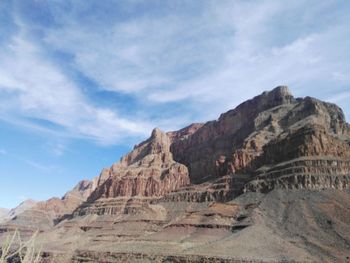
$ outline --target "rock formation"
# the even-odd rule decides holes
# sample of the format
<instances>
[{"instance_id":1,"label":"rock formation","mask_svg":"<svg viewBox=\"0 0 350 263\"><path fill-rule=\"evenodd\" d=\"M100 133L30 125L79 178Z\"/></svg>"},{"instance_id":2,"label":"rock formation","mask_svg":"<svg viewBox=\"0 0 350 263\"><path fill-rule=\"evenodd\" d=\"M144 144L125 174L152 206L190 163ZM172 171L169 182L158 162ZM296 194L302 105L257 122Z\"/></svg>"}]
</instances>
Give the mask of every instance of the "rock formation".
<instances>
[{"instance_id":1,"label":"rock formation","mask_svg":"<svg viewBox=\"0 0 350 263\"><path fill-rule=\"evenodd\" d=\"M30 199L28 199L20 203L17 207L10 210L8 216L10 218L12 218L18 215L31 208L37 204L37 201Z\"/></svg>"},{"instance_id":2,"label":"rock formation","mask_svg":"<svg viewBox=\"0 0 350 263\"><path fill-rule=\"evenodd\" d=\"M73 212L92 192L96 187L98 178L94 178L92 181L84 180L79 182L72 190L68 192L61 198L54 197L49 199L49 200L37 202L33 200L26 200L14 209L10 210L6 219L0 227L0 232L5 232L16 229L20 229L21 231L29 234L37 230L47 230L52 228L57 220L62 217Z\"/></svg>"},{"instance_id":3,"label":"rock formation","mask_svg":"<svg viewBox=\"0 0 350 263\"><path fill-rule=\"evenodd\" d=\"M235 171L239 173L252 173L268 160L273 161L270 156L262 157L265 153L263 148L271 142L275 144L287 136L295 133L296 135L307 129L316 131L321 128L327 134L341 144L345 143L344 139L349 137L350 129L345 120L342 110L333 104L323 102L309 97L296 99L292 96L287 87L282 86L258 96L243 103L234 109L221 115L217 121L208 122L202 126L194 133L180 140L175 140L171 146L171 150L174 155L174 159L189 167L191 182L202 182L203 175L215 174L215 170L212 164L221 155L230 156L229 160L233 163ZM305 153L313 156L314 152L301 152L293 157L302 157ZM306 143L307 138L302 135L298 138ZM332 156L339 156L335 151Z\"/></svg>"},{"instance_id":4,"label":"rock formation","mask_svg":"<svg viewBox=\"0 0 350 263\"><path fill-rule=\"evenodd\" d=\"M170 150L170 138L158 128L154 129L150 138L144 142L136 146L133 151L122 158L120 162L113 165L110 169L108 179L98 185L97 189L91 194L88 200L91 202L100 198L126 197L141 196L145 197L162 196L167 193L178 189L189 184L189 178L187 169L184 165L174 162Z\"/></svg>"},{"instance_id":5,"label":"rock formation","mask_svg":"<svg viewBox=\"0 0 350 263\"><path fill-rule=\"evenodd\" d=\"M99 199L114 198L154 198L161 197L168 193L176 190L189 184L190 182L187 167L174 161L170 149L170 139L166 134L157 128L152 131L151 137L147 140L134 147L133 151L121 158L120 162L115 164L108 170L104 170L99 178L97 187L94 192L90 195L86 203L81 206L76 213L80 214L95 211L101 211L98 209L91 209L90 205Z\"/></svg>"},{"instance_id":6,"label":"rock formation","mask_svg":"<svg viewBox=\"0 0 350 263\"><path fill-rule=\"evenodd\" d=\"M54 259L58 262L303 262L347 262L350 258L350 128L341 109L335 105L312 98L294 98L287 87L281 86L269 92L265 92L221 115L218 120L193 124L180 130L165 133L158 129L154 129L149 139L135 146L133 150L110 167L103 169L100 175L91 181L82 181L62 198L37 203L34 207L18 215L7 224L0 226L0 231L9 231L9 226L30 226L43 230L38 241L44 248L44 263Z\"/></svg>"}]
</instances>

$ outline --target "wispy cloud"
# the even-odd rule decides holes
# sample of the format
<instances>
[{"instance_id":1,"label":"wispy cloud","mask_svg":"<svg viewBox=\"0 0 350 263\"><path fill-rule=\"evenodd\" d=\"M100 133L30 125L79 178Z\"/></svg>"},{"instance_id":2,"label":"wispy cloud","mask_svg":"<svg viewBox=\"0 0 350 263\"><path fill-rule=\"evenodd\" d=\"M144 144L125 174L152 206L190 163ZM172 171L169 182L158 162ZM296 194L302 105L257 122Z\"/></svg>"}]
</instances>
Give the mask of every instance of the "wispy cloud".
<instances>
[{"instance_id":1,"label":"wispy cloud","mask_svg":"<svg viewBox=\"0 0 350 263\"><path fill-rule=\"evenodd\" d=\"M47 173L52 172L59 169L56 165L52 165L44 164L28 159L13 153L9 152L4 149L0 149L0 155L6 155L6 157L8 157L25 164L41 172Z\"/></svg>"},{"instance_id":2,"label":"wispy cloud","mask_svg":"<svg viewBox=\"0 0 350 263\"><path fill-rule=\"evenodd\" d=\"M2 119L55 133L60 136L88 138L105 144L119 143L129 137L144 136L155 126L172 129L192 121L214 118L220 113L261 92L281 84L289 85L297 95L309 95L340 102L347 98L350 81L346 76L350 71L349 4L336 1L296 1L288 4L272 1L202 1L200 6L197 1L141 1L88 3L84 1L37 3L32 3L34 12L40 7L51 12L37 14L39 18L30 14L21 2L16 2L12 17L19 29L12 34L8 43L0 53L0 92ZM111 96L117 95L116 104L122 103L121 108L95 95L105 93ZM50 125L37 125L41 120L48 121ZM130 97L125 100L118 98L122 93ZM77 75L81 76L91 84L80 80Z\"/></svg>"},{"instance_id":3,"label":"wispy cloud","mask_svg":"<svg viewBox=\"0 0 350 263\"><path fill-rule=\"evenodd\" d=\"M350 98L350 90L349 92L345 92L334 95L329 98L328 97L328 101L335 103L337 103L344 100L349 100Z\"/></svg>"},{"instance_id":4,"label":"wispy cloud","mask_svg":"<svg viewBox=\"0 0 350 263\"><path fill-rule=\"evenodd\" d=\"M27 160L22 158L17 158L22 161L28 165L42 172L49 173L47 172L52 172L56 170L57 170L57 168L56 166L48 165L44 165L31 160Z\"/></svg>"},{"instance_id":5,"label":"wispy cloud","mask_svg":"<svg viewBox=\"0 0 350 263\"><path fill-rule=\"evenodd\" d=\"M314 95L315 86L329 92L340 80L339 74L334 74L350 67L348 62L340 57L350 53L349 39L343 37L350 34L348 27L349 15L332 1L326 1L321 4L315 5L304 0L287 5L274 1L237 1L205 2L196 12L190 4L183 6L189 8L185 14L176 11L162 15L143 14L138 17L128 20L119 21L97 31L90 29L89 24L83 25L70 17L66 17L62 28L49 30L45 41L56 48L74 55L74 64L77 69L100 84L100 88L113 91L130 93L154 103L165 103L189 100L184 103L192 103L195 109L212 104L217 105L214 115L262 91L281 84L291 85L299 94ZM324 21L333 21L332 27Z\"/></svg>"},{"instance_id":6,"label":"wispy cloud","mask_svg":"<svg viewBox=\"0 0 350 263\"><path fill-rule=\"evenodd\" d=\"M135 122L119 116L117 112L111 110L106 107L97 107L92 105L84 95L82 91L51 62L45 58L38 46L37 46L26 37L24 31L20 35L16 35L9 44L0 54L1 59L0 64L0 90L3 94L2 115L16 117L20 119L14 122L21 123L20 117L29 117L33 119L46 121L51 123L57 128L61 128L61 133L65 133L77 137L84 137L93 139L101 143L112 143L128 136L134 136L145 135L149 129L148 124L142 121ZM46 129L51 130L46 124ZM31 125L36 125L31 121Z\"/></svg>"}]
</instances>

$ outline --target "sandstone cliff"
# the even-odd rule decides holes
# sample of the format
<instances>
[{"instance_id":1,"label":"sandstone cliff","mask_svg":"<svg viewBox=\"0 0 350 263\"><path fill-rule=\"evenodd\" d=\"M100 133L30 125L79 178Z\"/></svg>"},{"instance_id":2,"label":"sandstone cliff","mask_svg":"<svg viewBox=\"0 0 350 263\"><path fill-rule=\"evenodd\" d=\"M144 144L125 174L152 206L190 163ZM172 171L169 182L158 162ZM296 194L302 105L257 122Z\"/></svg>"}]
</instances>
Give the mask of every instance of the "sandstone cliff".
<instances>
[{"instance_id":1,"label":"sandstone cliff","mask_svg":"<svg viewBox=\"0 0 350 263\"><path fill-rule=\"evenodd\" d=\"M310 97L294 99L287 87L282 86L258 96L243 103L234 109L221 115L218 120L208 122L200 127L194 132L172 142L171 149L175 160L186 165L189 169L191 181L195 183L201 182L209 175L215 175L213 163L221 155L228 157L233 164L237 173L251 173L266 163L266 159L270 162L279 162L281 157L280 152L276 151L274 157L268 151L276 146L268 147L269 143L276 145L278 141L283 140L286 136L290 136L299 137L303 142L304 152L300 151L292 156L285 156L284 161L293 158L314 154L313 150L306 144L313 145L313 141L307 142L308 138L303 135L301 130L310 129L317 133L322 132L333 138L328 140L337 141L337 144L346 145L345 138L349 138L350 132L349 126L346 122L342 110L334 104L326 103ZM338 152L332 152L324 148L319 148L317 155L338 156ZM285 147L290 151L293 145L290 149L288 142ZM347 147L342 149L347 152Z\"/></svg>"},{"instance_id":2,"label":"sandstone cliff","mask_svg":"<svg viewBox=\"0 0 350 263\"><path fill-rule=\"evenodd\" d=\"M121 158L120 162L114 164L108 169L103 170L98 180L97 186L85 203L80 206L74 214L76 215L105 213L107 214L122 213L132 207L144 203L142 199L147 198L159 198L170 192L175 191L185 186L190 184L188 170L185 166L174 161L170 149L170 137L166 134L157 128L152 131L151 137L147 140L134 147L133 151ZM104 201L104 199L119 198L119 201ZM106 208L105 204L109 203L113 208ZM142 206L148 207L147 202Z\"/></svg>"},{"instance_id":3,"label":"sandstone cliff","mask_svg":"<svg viewBox=\"0 0 350 263\"><path fill-rule=\"evenodd\" d=\"M107 198L125 196L129 197L136 196L152 197L153 196L162 196L167 193L176 190L181 187L189 184L189 180L187 168L184 165L174 162L170 150L170 139L165 133L158 129L154 129L150 138L144 142L136 146L133 151L122 158L120 162L113 165L110 169L109 174L109 178L103 182L99 182L97 189L91 195L88 199L89 203L100 198Z\"/></svg>"}]
</instances>

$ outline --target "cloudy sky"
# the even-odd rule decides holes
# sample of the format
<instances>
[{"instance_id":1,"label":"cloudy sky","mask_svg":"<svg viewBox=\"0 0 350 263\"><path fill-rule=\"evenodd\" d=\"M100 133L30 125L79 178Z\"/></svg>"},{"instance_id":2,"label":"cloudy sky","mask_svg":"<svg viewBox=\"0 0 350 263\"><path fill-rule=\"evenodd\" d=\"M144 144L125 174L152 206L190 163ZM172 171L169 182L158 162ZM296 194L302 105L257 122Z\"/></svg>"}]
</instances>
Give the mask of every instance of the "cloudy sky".
<instances>
[{"instance_id":1,"label":"cloudy sky","mask_svg":"<svg viewBox=\"0 0 350 263\"><path fill-rule=\"evenodd\" d=\"M147 137L155 125L165 130L173 130L188 124L217 118L219 114L260 93L281 84L288 85L295 96L311 96L336 103L342 107L349 121L350 117L350 1L332 0L282 1L169 0L87 1L1 0L0 8L0 207L12 207L28 197L39 200L62 195L80 180L97 176L100 170L116 161L136 143Z\"/></svg>"}]
</instances>

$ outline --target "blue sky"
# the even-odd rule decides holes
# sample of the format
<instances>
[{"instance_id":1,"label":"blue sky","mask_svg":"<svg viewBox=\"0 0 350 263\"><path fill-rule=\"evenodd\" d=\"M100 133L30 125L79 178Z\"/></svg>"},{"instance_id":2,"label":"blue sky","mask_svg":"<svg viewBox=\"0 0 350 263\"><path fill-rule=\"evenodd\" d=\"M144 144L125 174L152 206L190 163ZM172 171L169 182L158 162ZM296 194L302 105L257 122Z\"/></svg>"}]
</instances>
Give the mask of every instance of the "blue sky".
<instances>
[{"instance_id":1,"label":"blue sky","mask_svg":"<svg viewBox=\"0 0 350 263\"><path fill-rule=\"evenodd\" d=\"M61 196L80 180L98 175L101 169L114 163L135 144L149 135L154 126L170 131L191 123L217 118L219 114L260 93L281 84L288 85L295 96L311 96L336 103L342 107L349 120L350 113L350 1L331 0L317 1L272 1L224 1L139 0L121 1L60 1L26 0L12 1L2 0L0 4L0 174L1 181L0 207L12 207L27 198L43 200L53 196Z\"/></svg>"}]
</instances>

